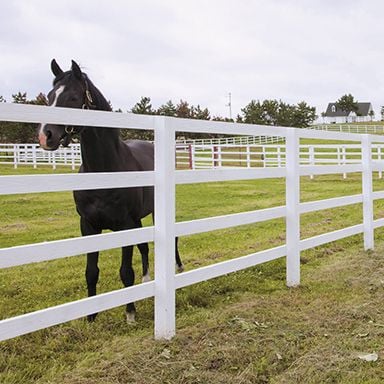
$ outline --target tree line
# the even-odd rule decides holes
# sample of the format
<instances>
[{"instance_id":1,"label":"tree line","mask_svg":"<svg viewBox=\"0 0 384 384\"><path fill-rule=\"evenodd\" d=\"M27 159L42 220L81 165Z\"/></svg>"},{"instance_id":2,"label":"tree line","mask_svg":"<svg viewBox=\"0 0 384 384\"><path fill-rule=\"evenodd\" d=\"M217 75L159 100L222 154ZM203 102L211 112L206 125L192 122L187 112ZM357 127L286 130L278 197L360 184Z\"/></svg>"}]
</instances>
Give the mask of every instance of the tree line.
<instances>
[{"instance_id":1,"label":"tree line","mask_svg":"<svg viewBox=\"0 0 384 384\"><path fill-rule=\"evenodd\" d=\"M208 108L197 105L191 105L186 100L181 100L175 104L171 99L157 108L153 108L150 97L142 97L128 112L139 114L168 116L180 118L220 121L277 126L297 127L302 128L308 127L317 117L315 107L309 106L305 101L301 102L296 105L291 105L279 100L265 100L261 102L258 100L253 100L246 105L235 119L230 119L226 117L216 116L212 116ZM37 142L37 128L36 124L17 123L9 122L0 122L0 142L24 143ZM13 95L11 102L16 103L40 105L48 105L48 99L42 92L33 99L28 99L26 93L19 92ZM135 130L127 129L122 131L122 135L124 139L153 139L153 135L152 131ZM217 137L221 135L215 135L192 133L180 133L180 136L197 138L212 137ZM0 102L6 102L6 100L0 95ZM124 112L120 109L113 112Z\"/></svg>"}]
</instances>

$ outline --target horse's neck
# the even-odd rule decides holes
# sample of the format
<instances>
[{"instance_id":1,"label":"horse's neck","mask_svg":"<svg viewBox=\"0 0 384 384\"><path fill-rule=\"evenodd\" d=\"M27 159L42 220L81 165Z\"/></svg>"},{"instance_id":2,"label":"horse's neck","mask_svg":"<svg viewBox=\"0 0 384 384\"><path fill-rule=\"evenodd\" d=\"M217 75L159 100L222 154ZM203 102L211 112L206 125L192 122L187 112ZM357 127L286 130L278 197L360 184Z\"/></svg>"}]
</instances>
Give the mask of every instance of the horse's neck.
<instances>
[{"instance_id":1,"label":"horse's neck","mask_svg":"<svg viewBox=\"0 0 384 384\"><path fill-rule=\"evenodd\" d=\"M125 146L119 136L118 130L109 128L86 128L81 134L81 144L82 164L85 172L108 172L120 170L119 168L121 163L120 159L122 155L122 148Z\"/></svg>"}]
</instances>

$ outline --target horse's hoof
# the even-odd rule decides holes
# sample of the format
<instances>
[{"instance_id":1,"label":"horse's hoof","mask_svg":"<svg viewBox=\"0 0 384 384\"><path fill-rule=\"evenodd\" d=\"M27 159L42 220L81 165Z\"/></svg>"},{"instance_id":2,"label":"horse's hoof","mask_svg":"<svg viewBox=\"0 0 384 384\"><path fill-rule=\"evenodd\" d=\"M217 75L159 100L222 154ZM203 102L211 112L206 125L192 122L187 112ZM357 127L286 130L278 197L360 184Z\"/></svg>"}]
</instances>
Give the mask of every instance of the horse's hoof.
<instances>
[{"instance_id":1,"label":"horse's hoof","mask_svg":"<svg viewBox=\"0 0 384 384\"><path fill-rule=\"evenodd\" d=\"M149 273L148 273L142 277L142 283L145 283L151 281L151 277Z\"/></svg>"},{"instance_id":2,"label":"horse's hoof","mask_svg":"<svg viewBox=\"0 0 384 384\"><path fill-rule=\"evenodd\" d=\"M184 266L182 263L181 265L177 265L177 272L179 273L184 272Z\"/></svg>"},{"instance_id":3,"label":"horse's hoof","mask_svg":"<svg viewBox=\"0 0 384 384\"><path fill-rule=\"evenodd\" d=\"M126 312L126 318L127 324L135 324L135 312Z\"/></svg>"},{"instance_id":4,"label":"horse's hoof","mask_svg":"<svg viewBox=\"0 0 384 384\"><path fill-rule=\"evenodd\" d=\"M89 323L90 323L94 322L97 316L97 312L96 314L92 314L87 316L87 319Z\"/></svg>"}]
</instances>

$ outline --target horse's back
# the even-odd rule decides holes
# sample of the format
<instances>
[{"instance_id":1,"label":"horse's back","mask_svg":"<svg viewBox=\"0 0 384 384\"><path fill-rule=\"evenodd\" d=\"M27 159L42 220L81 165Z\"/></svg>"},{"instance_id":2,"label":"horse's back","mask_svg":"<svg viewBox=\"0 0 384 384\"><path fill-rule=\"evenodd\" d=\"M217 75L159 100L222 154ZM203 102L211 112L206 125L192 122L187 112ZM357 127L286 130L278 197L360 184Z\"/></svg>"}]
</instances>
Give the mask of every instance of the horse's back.
<instances>
[{"instance_id":1,"label":"horse's back","mask_svg":"<svg viewBox=\"0 0 384 384\"><path fill-rule=\"evenodd\" d=\"M139 166L141 171L150 171L154 170L154 146L152 142L141 140L128 140L124 142L130 150L131 153L136 160Z\"/></svg>"}]
</instances>

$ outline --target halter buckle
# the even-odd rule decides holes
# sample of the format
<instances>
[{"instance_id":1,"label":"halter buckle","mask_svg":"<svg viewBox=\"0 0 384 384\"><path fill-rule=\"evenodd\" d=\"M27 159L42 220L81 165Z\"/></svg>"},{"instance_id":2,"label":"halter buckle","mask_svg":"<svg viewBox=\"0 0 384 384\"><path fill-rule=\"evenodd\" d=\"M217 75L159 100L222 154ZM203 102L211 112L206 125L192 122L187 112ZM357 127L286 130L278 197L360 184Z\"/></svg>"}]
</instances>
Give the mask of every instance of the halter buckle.
<instances>
[{"instance_id":1,"label":"halter buckle","mask_svg":"<svg viewBox=\"0 0 384 384\"><path fill-rule=\"evenodd\" d=\"M75 127L71 126L65 126L65 132L66 134L70 134L71 135L75 133Z\"/></svg>"}]
</instances>

